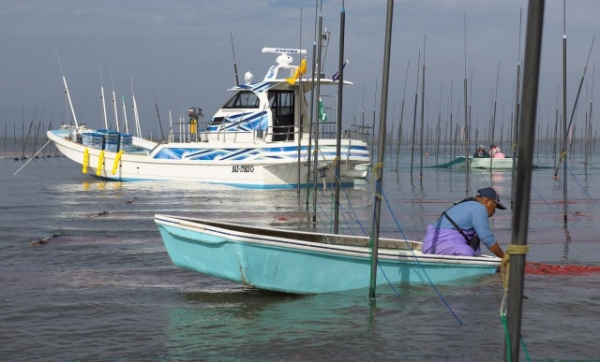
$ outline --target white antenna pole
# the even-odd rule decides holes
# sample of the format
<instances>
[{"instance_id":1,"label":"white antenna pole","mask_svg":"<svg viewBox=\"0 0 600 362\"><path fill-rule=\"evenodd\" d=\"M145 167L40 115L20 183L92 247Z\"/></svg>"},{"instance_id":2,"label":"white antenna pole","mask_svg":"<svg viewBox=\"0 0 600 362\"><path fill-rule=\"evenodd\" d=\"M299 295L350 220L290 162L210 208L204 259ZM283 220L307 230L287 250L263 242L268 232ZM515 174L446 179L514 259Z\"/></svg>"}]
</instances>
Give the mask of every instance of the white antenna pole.
<instances>
[{"instance_id":1,"label":"white antenna pole","mask_svg":"<svg viewBox=\"0 0 600 362\"><path fill-rule=\"evenodd\" d=\"M102 78L102 74L100 66L100 64L99 63L99 67L101 82L101 98L102 114L105 127L105 129L108 129L108 124L107 120L106 107L105 102L103 85Z\"/></svg>"},{"instance_id":2,"label":"white antenna pole","mask_svg":"<svg viewBox=\"0 0 600 362\"><path fill-rule=\"evenodd\" d=\"M125 131L128 135L129 133L128 123L126 109L124 96L122 94L122 109L124 121L124 125Z\"/></svg>"},{"instance_id":3,"label":"white antenna pole","mask_svg":"<svg viewBox=\"0 0 600 362\"><path fill-rule=\"evenodd\" d=\"M65 91L73 119L74 122L77 129L79 128L74 109L67 84L66 78L64 74L60 59L56 47L55 49L56 53L59 64L59 66L61 70L62 77Z\"/></svg>"},{"instance_id":4,"label":"white antenna pole","mask_svg":"<svg viewBox=\"0 0 600 362\"><path fill-rule=\"evenodd\" d=\"M118 117L117 106L116 95L114 89L114 81L112 71L112 67L111 69L111 73L112 89L113 87L112 94L112 100L114 115L114 119L116 127L116 131L120 131L119 128L119 122Z\"/></svg>"},{"instance_id":5,"label":"white antenna pole","mask_svg":"<svg viewBox=\"0 0 600 362\"><path fill-rule=\"evenodd\" d=\"M117 108L116 95L114 89L112 92L112 100L114 112L116 128L116 131L120 131L119 128L119 124Z\"/></svg>"},{"instance_id":6,"label":"white antenna pole","mask_svg":"<svg viewBox=\"0 0 600 362\"><path fill-rule=\"evenodd\" d=\"M131 77L132 96L134 119L136 131L136 136L140 138L142 137L141 134L141 130L140 126L138 110L137 111L137 106L133 89L133 78Z\"/></svg>"}]
</instances>

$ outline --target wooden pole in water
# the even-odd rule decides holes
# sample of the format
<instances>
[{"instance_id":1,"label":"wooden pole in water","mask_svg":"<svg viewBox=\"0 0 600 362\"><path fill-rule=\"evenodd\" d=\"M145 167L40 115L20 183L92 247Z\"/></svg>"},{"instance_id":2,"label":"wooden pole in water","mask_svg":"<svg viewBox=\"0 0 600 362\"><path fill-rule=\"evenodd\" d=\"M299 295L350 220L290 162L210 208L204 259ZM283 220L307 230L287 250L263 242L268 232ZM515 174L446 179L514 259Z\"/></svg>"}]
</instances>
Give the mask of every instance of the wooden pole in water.
<instances>
[{"instance_id":1,"label":"wooden pole in water","mask_svg":"<svg viewBox=\"0 0 600 362\"><path fill-rule=\"evenodd\" d=\"M336 140L336 157L334 167L335 171L334 214L334 234L338 234L339 230L339 210L340 188L340 178L341 156L341 144L342 122L342 113L343 83L344 44L345 22L345 10L342 6L340 17L340 33L339 56L338 70L339 74L338 85L337 108L337 114L336 121L337 125ZM348 153L351 151L348 148Z\"/></svg>"},{"instance_id":2,"label":"wooden pole in water","mask_svg":"<svg viewBox=\"0 0 600 362\"><path fill-rule=\"evenodd\" d=\"M513 226L511 244L507 250L510 254L510 269L508 291L507 316L509 339L510 344L505 346L505 360L518 361L521 335L521 322L525 264L528 226L532 168L539 79L539 73L542 39L545 0L530 0L529 4L526 36L522 108L522 120L520 130L521 135L518 145L519 160L518 165L516 198L515 202L517 206L513 213Z\"/></svg>"},{"instance_id":3,"label":"wooden pole in water","mask_svg":"<svg viewBox=\"0 0 600 362\"><path fill-rule=\"evenodd\" d=\"M424 145L424 106L425 84L425 55L426 37L424 34L423 62L422 69L423 70L422 75L422 89L421 104L420 135L420 178L423 179L423 167Z\"/></svg>"},{"instance_id":4,"label":"wooden pole in water","mask_svg":"<svg viewBox=\"0 0 600 362\"><path fill-rule=\"evenodd\" d=\"M468 129L469 125L468 120L468 111L467 104L468 106L467 93L467 70L466 61L467 57L466 42L466 14L464 14L464 25L465 33L464 31L465 60L464 65L465 69L464 82L463 86L464 88L464 104L465 130L464 134L465 164L465 196L468 197L469 193L469 180L468 176L469 172L469 160L468 139Z\"/></svg>"},{"instance_id":5,"label":"wooden pole in water","mask_svg":"<svg viewBox=\"0 0 600 362\"><path fill-rule=\"evenodd\" d=\"M513 166L511 172L511 183L512 181L511 190L511 210L514 206L515 196L515 185L516 171L517 169L514 160L517 160L517 150L516 146L518 143L519 122L520 114L520 99L521 77L521 61L520 57L521 39L521 27L522 9L520 9L519 28L518 55L516 75L515 90L515 103L513 115L513 141L511 146L513 161Z\"/></svg>"},{"instance_id":6,"label":"wooden pole in water","mask_svg":"<svg viewBox=\"0 0 600 362\"><path fill-rule=\"evenodd\" d=\"M563 0L563 76L563 115L563 135L561 145L561 157L563 161L563 217L564 227L567 228L567 173L566 169L567 163L566 152L567 132L568 134L567 127L567 90L566 86L567 82L566 68L567 58L567 48L566 25L566 0ZM555 178L557 177L558 169L555 173Z\"/></svg>"},{"instance_id":7,"label":"wooden pole in water","mask_svg":"<svg viewBox=\"0 0 600 362\"><path fill-rule=\"evenodd\" d=\"M376 299L376 282L378 254L379 232L379 228L381 209L381 202L383 186L383 168L385 144L387 106L391 43L394 0L388 0L387 5L386 26L383 65L382 90L382 96L380 108L380 120L378 158L378 162L373 169L373 173L375 177L375 184L376 190L375 194L374 217L372 224L372 230L373 246L372 251L373 255L372 259L371 268L369 294L370 299Z\"/></svg>"},{"instance_id":8,"label":"wooden pole in water","mask_svg":"<svg viewBox=\"0 0 600 362\"><path fill-rule=\"evenodd\" d=\"M420 54L420 50L419 52L417 68L416 86L415 93L414 108L413 121L413 125L411 145L411 155L410 172L412 176L414 161L414 151L416 132L416 122L417 112L418 90L419 76Z\"/></svg>"},{"instance_id":9,"label":"wooden pole in water","mask_svg":"<svg viewBox=\"0 0 600 362\"><path fill-rule=\"evenodd\" d=\"M313 172L313 213L312 220L313 224L316 223L317 205L317 182L318 160L318 143L320 132L320 122L318 114L314 120L314 156L313 163L314 161ZM315 102L318 102L320 98L320 84L322 65L322 35L323 29L322 20L322 1L319 2L318 27L317 62L316 60L317 68L314 70L317 74L317 81Z\"/></svg>"},{"instance_id":10,"label":"wooden pole in water","mask_svg":"<svg viewBox=\"0 0 600 362\"><path fill-rule=\"evenodd\" d=\"M402 128L404 112L405 101L406 89L408 74L409 71L410 59L407 64L407 68L405 78L405 82L401 107L400 121L398 131L398 143L396 151L396 163L395 168L396 172L398 170L399 162L399 157L401 144L402 132Z\"/></svg>"}]
</instances>

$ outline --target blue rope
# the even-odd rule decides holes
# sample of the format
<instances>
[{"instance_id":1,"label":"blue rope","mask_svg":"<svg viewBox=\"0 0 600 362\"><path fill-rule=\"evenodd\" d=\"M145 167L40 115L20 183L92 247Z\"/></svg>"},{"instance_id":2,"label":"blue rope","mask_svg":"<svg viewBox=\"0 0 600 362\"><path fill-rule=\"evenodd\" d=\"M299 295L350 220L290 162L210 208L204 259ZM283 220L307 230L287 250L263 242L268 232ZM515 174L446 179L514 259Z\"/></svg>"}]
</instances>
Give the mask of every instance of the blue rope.
<instances>
[{"instance_id":1,"label":"blue rope","mask_svg":"<svg viewBox=\"0 0 600 362\"><path fill-rule=\"evenodd\" d=\"M397 227L412 253L415 260L427 278L430 284L441 300L446 306L451 313L459 323L460 325L464 324L452 309L432 281L412 249L409 244L407 238L406 238L402 229L399 224L397 219L394 214L388 201L384 193L382 188L381 190L382 196L385 201L392 216L395 222Z\"/></svg>"},{"instance_id":2,"label":"blue rope","mask_svg":"<svg viewBox=\"0 0 600 362\"><path fill-rule=\"evenodd\" d=\"M344 194L346 198L348 205L354 216L354 219L357 223L366 237L368 234L361 223L357 216L355 211L353 208L348 196L345 188L343 188Z\"/></svg>"},{"instance_id":3,"label":"blue rope","mask_svg":"<svg viewBox=\"0 0 600 362\"><path fill-rule=\"evenodd\" d=\"M594 201L595 204L600 207L600 205L585 189L577 179L570 168L569 168L567 164L565 162L565 166L570 173L571 175L580 187L589 198Z\"/></svg>"},{"instance_id":4,"label":"blue rope","mask_svg":"<svg viewBox=\"0 0 600 362\"><path fill-rule=\"evenodd\" d=\"M535 185L531 184L533 185L531 185L532 187L536 193L548 207L552 210L555 209L547 202L546 201L536 188Z\"/></svg>"}]
</instances>

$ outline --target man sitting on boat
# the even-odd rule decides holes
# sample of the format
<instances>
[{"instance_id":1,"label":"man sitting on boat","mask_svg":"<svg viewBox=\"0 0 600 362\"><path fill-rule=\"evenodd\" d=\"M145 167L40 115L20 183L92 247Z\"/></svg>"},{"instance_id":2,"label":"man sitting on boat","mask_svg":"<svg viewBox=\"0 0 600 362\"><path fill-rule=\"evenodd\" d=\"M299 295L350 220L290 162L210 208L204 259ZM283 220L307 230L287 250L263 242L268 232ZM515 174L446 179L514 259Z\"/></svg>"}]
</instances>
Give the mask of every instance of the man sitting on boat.
<instances>
[{"instance_id":1,"label":"man sitting on boat","mask_svg":"<svg viewBox=\"0 0 600 362\"><path fill-rule=\"evenodd\" d=\"M483 145L479 145L473 156L475 158L489 158L490 156L486 150L484 149Z\"/></svg>"},{"instance_id":2,"label":"man sitting on boat","mask_svg":"<svg viewBox=\"0 0 600 362\"><path fill-rule=\"evenodd\" d=\"M427 254L481 256L480 241L492 252L498 257L503 258L504 253L495 238L489 226L489 219L495 212L496 208L504 210L505 206L500 203L499 194L492 186L478 190L474 198L470 197L456 203L449 209L442 213L441 217L432 225L428 225L428 229L422 244L422 253Z\"/></svg>"},{"instance_id":3,"label":"man sitting on boat","mask_svg":"<svg viewBox=\"0 0 600 362\"><path fill-rule=\"evenodd\" d=\"M505 155L502 153L500 148L494 144L491 144L490 147L490 156L493 158L505 158Z\"/></svg>"}]
</instances>

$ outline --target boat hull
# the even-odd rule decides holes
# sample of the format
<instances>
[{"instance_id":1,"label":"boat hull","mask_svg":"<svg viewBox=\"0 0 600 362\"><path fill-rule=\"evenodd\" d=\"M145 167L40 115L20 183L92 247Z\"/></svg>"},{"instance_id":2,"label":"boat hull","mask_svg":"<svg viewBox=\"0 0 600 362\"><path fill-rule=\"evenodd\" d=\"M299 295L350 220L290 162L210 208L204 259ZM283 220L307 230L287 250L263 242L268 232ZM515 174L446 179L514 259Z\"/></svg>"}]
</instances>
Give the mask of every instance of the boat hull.
<instances>
[{"instance_id":1,"label":"boat hull","mask_svg":"<svg viewBox=\"0 0 600 362\"><path fill-rule=\"evenodd\" d=\"M48 136L54 143L59 151L73 161L81 165L84 173L112 180L127 181L155 180L162 181L190 181L250 188L292 188L306 185L308 178L307 146L301 144L300 161L298 161L298 142L260 143L251 142L239 143L207 143L155 144L154 148L137 147L134 152L124 152L118 157L117 153L90 147L72 141L68 130L48 130ZM366 142L354 140L345 140L342 147L343 151L340 174L341 183L347 184L358 178L364 178L368 175L363 165L370 162L369 154ZM323 177L328 184L334 181L333 163L335 158L335 145L324 141L319 148L319 167L323 172L318 174L320 183Z\"/></svg>"},{"instance_id":2,"label":"boat hull","mask_svg":"<svg viewBox=\"0 0 600 362\"><path fill-rule=\"evenodd\" d=\"M156 214L155 219L170 258L176 266L260 289L299 294L309 294L343 291L370 287L371 254L367 237L344 236L269 229ZM378 284L409 285L450 283L460 279L495 273L501 259L487 256L477 257L449 256L421 254L420 243L386 239L380 239L383 245L378 252ZM343 240L338 243L330 243L336 240Z\"/></svg>"},{"instance_id":3,"label":"boat hull","mask_svg":"<svg viewBox=\"0 0 600 362\"><path fill-rule=\"evenodd\" d=\"M514 158L469 158L469 167L472 169L502 170L512 170L514 162Z\"/></svg>"}]
</instances>

